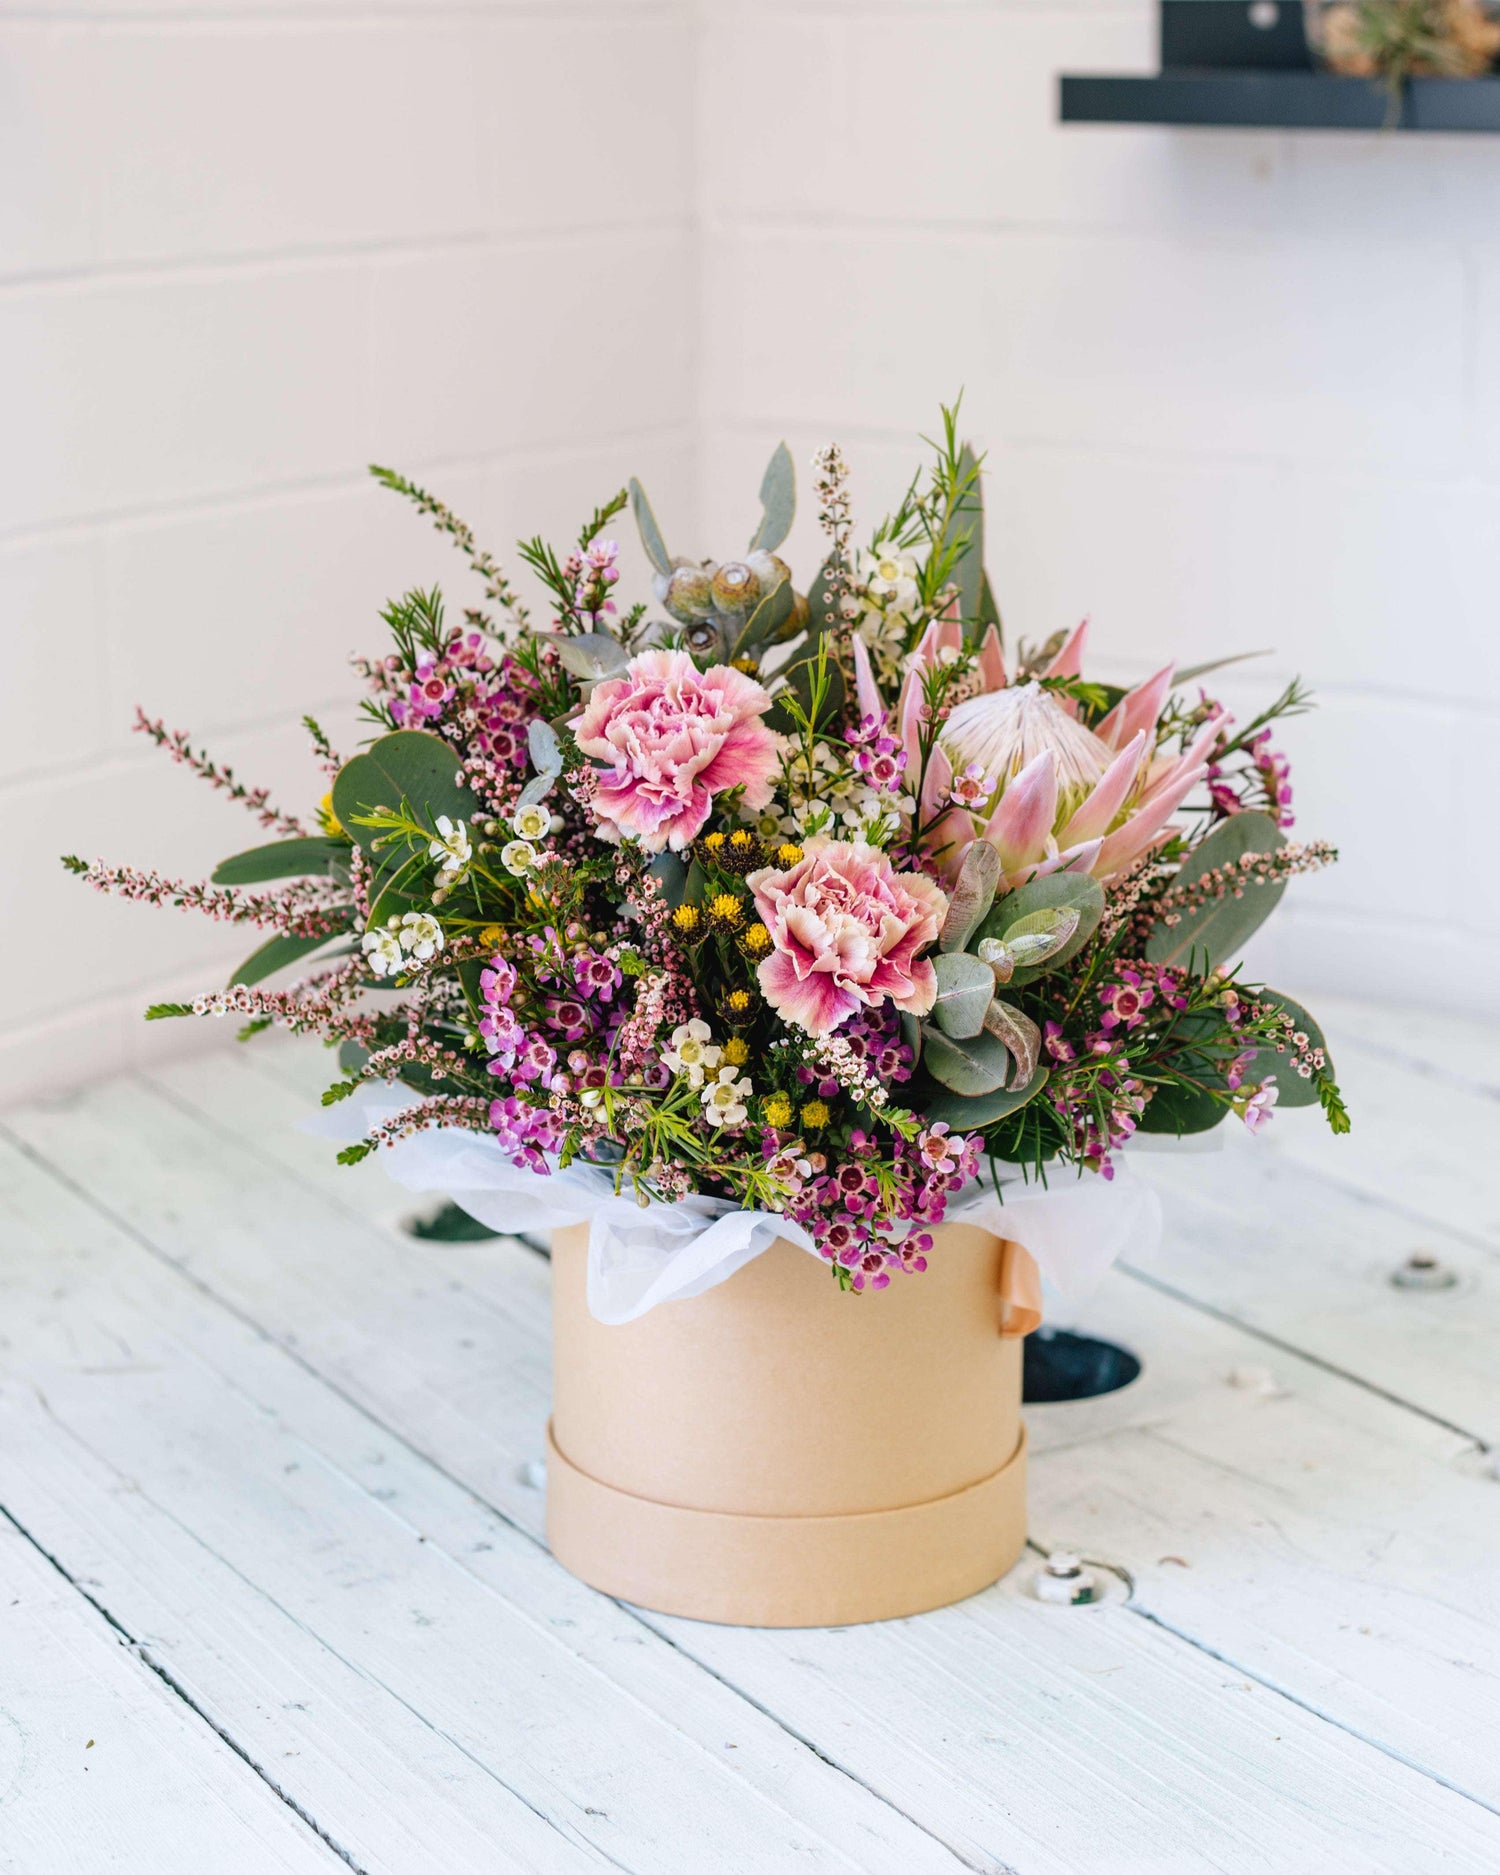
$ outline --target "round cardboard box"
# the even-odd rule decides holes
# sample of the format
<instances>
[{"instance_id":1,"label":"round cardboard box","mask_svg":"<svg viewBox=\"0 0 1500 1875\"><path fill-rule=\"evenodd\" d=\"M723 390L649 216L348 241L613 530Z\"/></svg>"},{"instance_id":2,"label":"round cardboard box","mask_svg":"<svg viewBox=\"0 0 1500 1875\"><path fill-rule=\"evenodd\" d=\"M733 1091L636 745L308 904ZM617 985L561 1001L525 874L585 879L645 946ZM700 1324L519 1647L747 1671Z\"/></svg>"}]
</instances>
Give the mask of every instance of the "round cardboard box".
<instances>
[{"instance_id":1,"label":"round cardboard box","mask_svg":"<svg viewBox=\"0 0 1500 1875\"><path fill-rule=\"evenodd\" d=\"M587 1225L554 1233L554 1406L547 1451L547 1532L555 1556L576 1575L601 1590L660 1612L737 1625L824 1626L891 1618L942 1606L989 1586L1015 1562L1025 1541L1024 1434L1020 1421L1021 1340L1004 1332L1006 1261L1016 1249L972 1225L940 1225L926 1272L859 1295L841 1294L823 1262L783 1240L701 1297L663 1304L633 1323L608 1327L591 1316L586 1301Z\"/></svg>"}]
</instances>

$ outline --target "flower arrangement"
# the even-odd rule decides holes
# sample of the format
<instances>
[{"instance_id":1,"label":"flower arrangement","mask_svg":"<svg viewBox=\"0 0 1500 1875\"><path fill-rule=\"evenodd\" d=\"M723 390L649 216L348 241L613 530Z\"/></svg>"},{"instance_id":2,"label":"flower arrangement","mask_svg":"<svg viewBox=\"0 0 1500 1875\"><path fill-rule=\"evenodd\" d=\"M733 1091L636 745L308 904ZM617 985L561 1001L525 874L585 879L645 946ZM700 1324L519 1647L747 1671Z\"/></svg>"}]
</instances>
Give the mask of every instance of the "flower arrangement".
<instances>
[{"instance_id":1,"label":"flower arrangement","mask_svg":"<svg viewBox=\"0 0 1500 1875\"><path fill-rule=\"evenodd\" d=\"M539 1177L577 1161L603 1166L643 1204L703 1193L783 1215L806 1228L842 1286L857 1291L924 1268L948 1199L984 1167L1107 1177L1135 1132L1196 1133L1233 1116L1259 1131L1278 1107L1319 1104L1336 1132L1348 1125L1320 1030L1303 1008L1237 973L1242 947L1296 875L1335 857L1326 844L1291 844L1291 788L1272 725L1308 704L1298 683L1242 728L1184 672L1167 667L1128 691L1085 677L1086 624L1037 646L1007 646L983 562L980 463L958 436L956 406L899 505L857 549L841 452L816 457L816 499L828 554L804 593L778 553L794 518L794 468L783 444L761 483L762 517L744 557L715 563L673 557L638 483L594 511L565 555L538 538L519 547L548 596L547 617L534 617L501 568L438 500L389 470L374 472L450 536L483 582L486 605L451 623L438 592L411 592L385 610L390 649L356 663L372 737L346 761L306 719L331 789L308 822L287 814L144 714L137 725L169 754L249 809L275 838L223 861L206 885L70 857L65 863L99 889L257 927L266 937L223 989L148 1010L150 1018L239 1014L245 1039L275 1023L337 1046L341 1073L325 1104L375 1082L403 1083L411 1101L338 1156L346 1162L434 1125L483 1132ZM631 505L660 605L617 605L620 548L606 530Z\"/></svg>"}]
</instances>

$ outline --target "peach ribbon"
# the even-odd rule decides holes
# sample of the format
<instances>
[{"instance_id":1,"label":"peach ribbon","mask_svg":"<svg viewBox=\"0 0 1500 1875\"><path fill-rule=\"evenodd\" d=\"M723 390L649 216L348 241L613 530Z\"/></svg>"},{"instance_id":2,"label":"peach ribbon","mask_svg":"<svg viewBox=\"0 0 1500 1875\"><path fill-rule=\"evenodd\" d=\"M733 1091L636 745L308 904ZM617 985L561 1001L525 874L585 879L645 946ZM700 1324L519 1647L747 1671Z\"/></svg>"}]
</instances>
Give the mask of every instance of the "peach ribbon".
<instances>
[{"instance_id":1,"label":"peach ribbon","mask_svg":"<svg viewBox=\"0 0 1500 1875\"><path fill-rule=\"evenodd\" d=\"M1036 1260L1023 1245L1007 1240L1003 1245L999 1287L1002 1304L1002 1323L1000 1331L1003 1338L1022 1338L1039 1326L1043 1313L1040 1269Z\"/></svg>"}]
</instances>

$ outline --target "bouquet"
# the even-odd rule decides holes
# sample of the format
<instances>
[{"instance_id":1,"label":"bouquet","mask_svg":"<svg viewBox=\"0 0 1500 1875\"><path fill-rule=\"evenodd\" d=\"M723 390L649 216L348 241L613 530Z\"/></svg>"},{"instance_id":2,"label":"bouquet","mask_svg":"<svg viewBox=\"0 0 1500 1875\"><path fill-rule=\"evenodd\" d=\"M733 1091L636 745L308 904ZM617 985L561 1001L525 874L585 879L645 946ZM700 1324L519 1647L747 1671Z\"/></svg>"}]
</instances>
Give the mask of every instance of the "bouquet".
<instances>
[{"instance_id":1,"label":"bouquet","mask_svg":"<svg viewBox=\"0 0 1500 1875\"><path fill-rule=\"evenodd\" d=\"M1007 643L984 564L980 461L959 438L956 405L897 508L857 547L843 455L832 447L815 457L815 497L827 555L804 591L778 553L794 519L795 470L782 444L760 485L761 517L742 559L675 557L638 483L595 509L565 553L537 537L518 548L548 599L541 617L447 507L391 470L373 472L448 534L484 585L485 605L451 621L438 591L412 591L386 609L387 649L354 661L372 734L347 760L305 719L331 788L308 821L288 815L144 713L137 726L176 759L250 809L273 839L223 861L206 885L71 857L64 863L103 891L190 907L267 934L222 990L147 1010L148 1018L240 1015L244 1040L273 1025L318 1035L339 1053L331 1104L374 1082L400 1082L411 1099L338 1156L347 1163L428 1127L480 1132L541 1179L578 1161L603 1168L643 1205L703 1194L800 1223L846 1290L924 1269L949 1198L977 1176L1108 1177L1134 1133L1195 1134L1234 1116L1255 1132L1280 1108L1319 1104L1335 1132L1349 1125L1319 1028L1298 1004L1239 975L1241 950L1296 875L1335 857L1325 843L1292 844L1289 769L1272 744L1273 722L1308 706L1298 682L1242 727L1196 681L1213 668L1161 670L1127 691L1085 675L1086 624L1039 644ZM607 530L629 505L654 576L655 605L619 603L620 548Z\"/></svg>"}]
</instances>

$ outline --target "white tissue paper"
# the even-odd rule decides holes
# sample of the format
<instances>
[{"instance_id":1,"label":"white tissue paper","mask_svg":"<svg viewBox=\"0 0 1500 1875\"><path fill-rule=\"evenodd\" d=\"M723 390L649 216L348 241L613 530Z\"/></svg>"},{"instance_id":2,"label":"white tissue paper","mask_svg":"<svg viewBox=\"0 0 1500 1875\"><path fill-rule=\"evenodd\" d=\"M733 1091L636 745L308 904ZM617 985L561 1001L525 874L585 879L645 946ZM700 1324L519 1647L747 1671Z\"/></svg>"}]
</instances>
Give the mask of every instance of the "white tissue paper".
<instances>
[{"instance_id":1,"label":"white tissue paper","mask_svg":"<svg viewBox=\"0 0 1500 1875\"><path fill-rule=\"evenodd\" d=\"M799 1225L775 1213L743 1210L727 1200L698 1195L674 1203L640 1206L633 1196L615 1196L611 1172L579 1164L544 1176L513 1165L495 1139L463 1129L433 1128L381 1149L378 1156L389 1176L412 1192L442 1194L479 1221L504 1234L546 1231L585 1221L589 1223L588 1303L595 1318L609 1325L633 1321L664 1301L691 1298L723 1281L781 1237L816 1255L811 1238ZM1069 1304L1085 1298L1117 1259L1149 1257L1160 1241L1160 1198L1117 1158L1114 1180L1058 1169L1050 1187L1003 1181L1001 1200L985 1176L948 1201L947 1221L977 1224L1028 1249L1048 1284ZM351 1099L303 1123L304 1131L350 1143L412 1102L409 1093L382 1085L362 1087Z\"/></svg>"}]
</instances>

